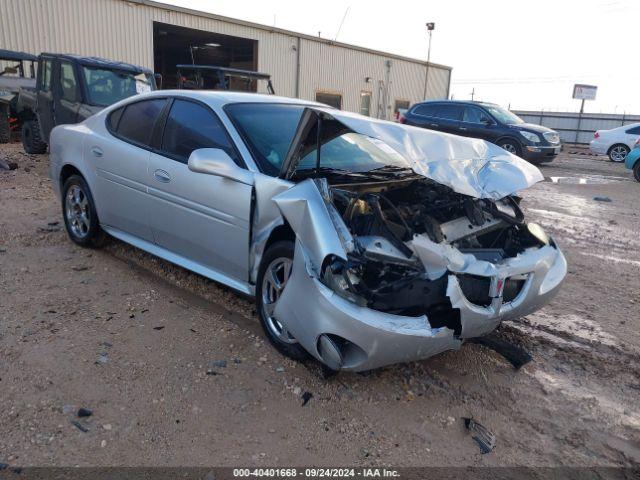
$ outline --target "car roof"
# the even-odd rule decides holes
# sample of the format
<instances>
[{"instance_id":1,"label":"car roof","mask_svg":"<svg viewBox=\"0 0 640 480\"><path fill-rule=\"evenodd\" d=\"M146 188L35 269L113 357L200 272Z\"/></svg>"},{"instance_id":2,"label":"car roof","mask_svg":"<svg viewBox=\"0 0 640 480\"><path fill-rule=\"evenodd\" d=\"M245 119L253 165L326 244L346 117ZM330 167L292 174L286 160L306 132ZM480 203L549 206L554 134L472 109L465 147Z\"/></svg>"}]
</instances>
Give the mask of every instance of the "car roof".
<instances>
[{"instance_id":1,"label":"car roof","mask_svg":"<svg viewBox=\"0 0 640 480\"><path fill-rule=\"evenodd\" d=\"M159 90L131 97L131 99L140 99L142 95L147 97L158 96L167 96L186 97L201 101L213 107L221 107L228 104L239 103L264 103L291 104L328 107L326 105L316 102L295 98L272 95L247 92L238 92L222 90Z\"/></svg>"},{"instance_id":2,"label":"car roof","mask_svg":"<svg viewBox=\"0 0 640 480\"><path fill-rule=\"evenodd\" d=\"M77 62L85 66L117 70L129 72L137 74L141 73L154 74L151 70L140 66L123 62L115 61L93 56L83 56L75 54L43 53L40 56L59 58Z\"/></svg>"},{"instance_id":3,"label":"car roof","mask_svg":"<svg viewBox=\"0 0 640 480\"><path fill-rule=\"evenodd\" d=\"M440 100L430 100L416 103L415 105L434 104L446 103L450 104L467 105L479 106L492 107L497 107L498 105L494 103L489 102L457 100L442 99Z\"/></svg>"},{"instance_id":4,"label":"car roof","mask_svg":"<svg viewBox=\"0 0 640 480\"><path fill-rule=\"evenodd\" d=\"M37 56L25 52L17 51L13 51L4 49L0 49L0 59L5 60L10 60L19 61L24 60L33 61L37 61Z\"/></svg>"}]
</instances>

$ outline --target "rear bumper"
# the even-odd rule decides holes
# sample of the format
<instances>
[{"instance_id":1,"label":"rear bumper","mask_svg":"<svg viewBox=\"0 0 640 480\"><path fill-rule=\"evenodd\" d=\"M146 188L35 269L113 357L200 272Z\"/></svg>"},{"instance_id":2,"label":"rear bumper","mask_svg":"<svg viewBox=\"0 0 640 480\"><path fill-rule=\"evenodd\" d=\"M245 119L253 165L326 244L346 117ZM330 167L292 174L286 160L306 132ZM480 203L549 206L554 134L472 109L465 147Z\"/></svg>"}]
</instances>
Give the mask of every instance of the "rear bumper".
<instances>
[{"instance_id":1,"label":"rear bumper","mask_svg":"<svg viewBox=\"0 0 640 480\"><path fill-rule=\"evenodd\" d=\"M319 360L324 361L318 345L322 334L337 337L345 341L342 346L343 370L363 371L390 364L424 359L444 351L459 348L463 339L484 335L492 331L503 320L529 314L548 302L557 292L567 272L567 265L563 255L558 249L549 246L525 252L485 273L487 277L505 279L515 275L527 274L528 278L518 295L510 302L503 302L501 297L495 298L490 306L482 307L471 303L466 299L455 274L448 274L447 294L454 309L459 309L462 331L460 337L455 335L453 330L446 327L432 328L426 316L412 317L389 314L359 306L339 296L320 282L308 268L303 250L297 241L292 275L276 307L275 316L281 321L306 350Z\"/></svg>"},{"instance_id":2,"label":"rear bumper","mask_svg":"<svg viewBox=\"0 0 640 480\"><path fill-rule=\"evenodd\" d=\"M602 142L598 140L594 139L589 144L589 148L592 152L597 154L606 155L608 150L609 145Z\"/></svg>"}]
</instances>

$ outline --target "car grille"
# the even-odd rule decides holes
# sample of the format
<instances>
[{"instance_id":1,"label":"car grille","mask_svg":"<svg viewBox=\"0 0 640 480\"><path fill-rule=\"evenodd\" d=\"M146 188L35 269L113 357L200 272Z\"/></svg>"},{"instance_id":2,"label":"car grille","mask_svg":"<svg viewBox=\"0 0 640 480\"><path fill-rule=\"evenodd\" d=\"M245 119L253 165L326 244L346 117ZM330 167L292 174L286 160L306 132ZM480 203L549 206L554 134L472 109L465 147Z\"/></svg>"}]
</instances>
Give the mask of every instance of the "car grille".
<instances>
[{"instance_id":1,"label":"car grille","mask_svg":"<svg viewBox=\"0 0 640 480\"><path fill-rule=\"evenodd\" d=\"M492 297L490 297L491 278L480 276L461 274L457 275L461 289L468 301L474 304L485 307L491 305L492 301ZM521 292L526 282L526 278L519 276L505 279L502 296L504 304L510 302L516 299Z\"/></svg>"},{"instance_id":2,"label":"car grille","mask_svg":"<svg viewBox=\"0 0 640 480\"><path fill-rule=\"evenodd\" d=\"M543 135L544 137L549 143L556 144L560 142L559 134L556 132L544 132Z\"/></svg>"}]
</instances>

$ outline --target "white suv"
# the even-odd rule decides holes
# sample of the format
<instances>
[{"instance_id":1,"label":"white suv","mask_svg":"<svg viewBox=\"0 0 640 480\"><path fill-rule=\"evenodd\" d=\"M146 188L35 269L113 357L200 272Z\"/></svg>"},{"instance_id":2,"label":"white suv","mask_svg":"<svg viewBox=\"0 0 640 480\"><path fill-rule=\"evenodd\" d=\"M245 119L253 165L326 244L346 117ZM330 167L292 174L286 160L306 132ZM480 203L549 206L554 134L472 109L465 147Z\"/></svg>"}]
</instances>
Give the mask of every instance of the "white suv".
<instances>
[{"instance_id":1,"label":"white suv","mask_svg":"<svg viewBox=\"0 0 640 480\"><path fill-rule=\"evenodd\" d=\"M608 130L597 130L594 134L594 139L589 143L590 150L596 153L608 155L611 161L616 162L624 162L627 154L633 148L635 143L640 137L640 123L634 123Z\"/></svg>"}]
</instances>

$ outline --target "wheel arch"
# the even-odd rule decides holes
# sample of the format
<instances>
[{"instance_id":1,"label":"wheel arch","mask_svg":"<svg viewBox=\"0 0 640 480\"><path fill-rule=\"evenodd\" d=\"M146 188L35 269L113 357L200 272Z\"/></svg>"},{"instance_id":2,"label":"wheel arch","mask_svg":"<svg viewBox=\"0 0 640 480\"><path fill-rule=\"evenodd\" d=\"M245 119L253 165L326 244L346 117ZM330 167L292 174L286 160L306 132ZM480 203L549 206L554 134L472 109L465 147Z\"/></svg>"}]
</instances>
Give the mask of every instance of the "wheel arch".
<instances>
[{"instance_id":1,"label":"wheel arch","mask_svg":"<svg viewBox=\"0 0 640 480\"><path fill-rule=\"evenodd\" d=\"M610 155L612 149L617 146L623 146L629 150L630 151L631 149L626 143L622 142L614 142L607 150L607 155Z\"/></svg>"},{"instance_id":2,"label":"wheel arch","mask_svg":"<svg viewBox=\"0 0 640 480\"><path fill-rule=\"evenodd\" d=\"M508 135L504 135L500 137L495 141L495 145L499 145L502 141L506 140L510 140L516 143L522 150L523 146L523 145L521 141L516 138L515 136Z\"/></svg>"},{"instance_id":3,"label":"wheel arch","mask_svg":"<svg viewBox=\"0 0 640 480\"><path fill-rule=\"evenodd\" d=\"M86 181L85 177L79 169L73 164L68 163L63 165L60 171L59 178L59 182L60 190L61 192L65 183L71 176L76 175L80 176Z\"/></svg>"},{"instance_id":4,"label":"wheel arch","mask_svg":"<svg viewBox=\"0 0 640 480\"><path fill-rule=\"evenodd\" d=\"M272 230L269 236L265 245L264 251L266 252L269 247L275 243L279 241L290 241L294 242L296 237L294 232L290 225L285 221L283 224L279 225Z\"/></svg>"}]
</instances>

